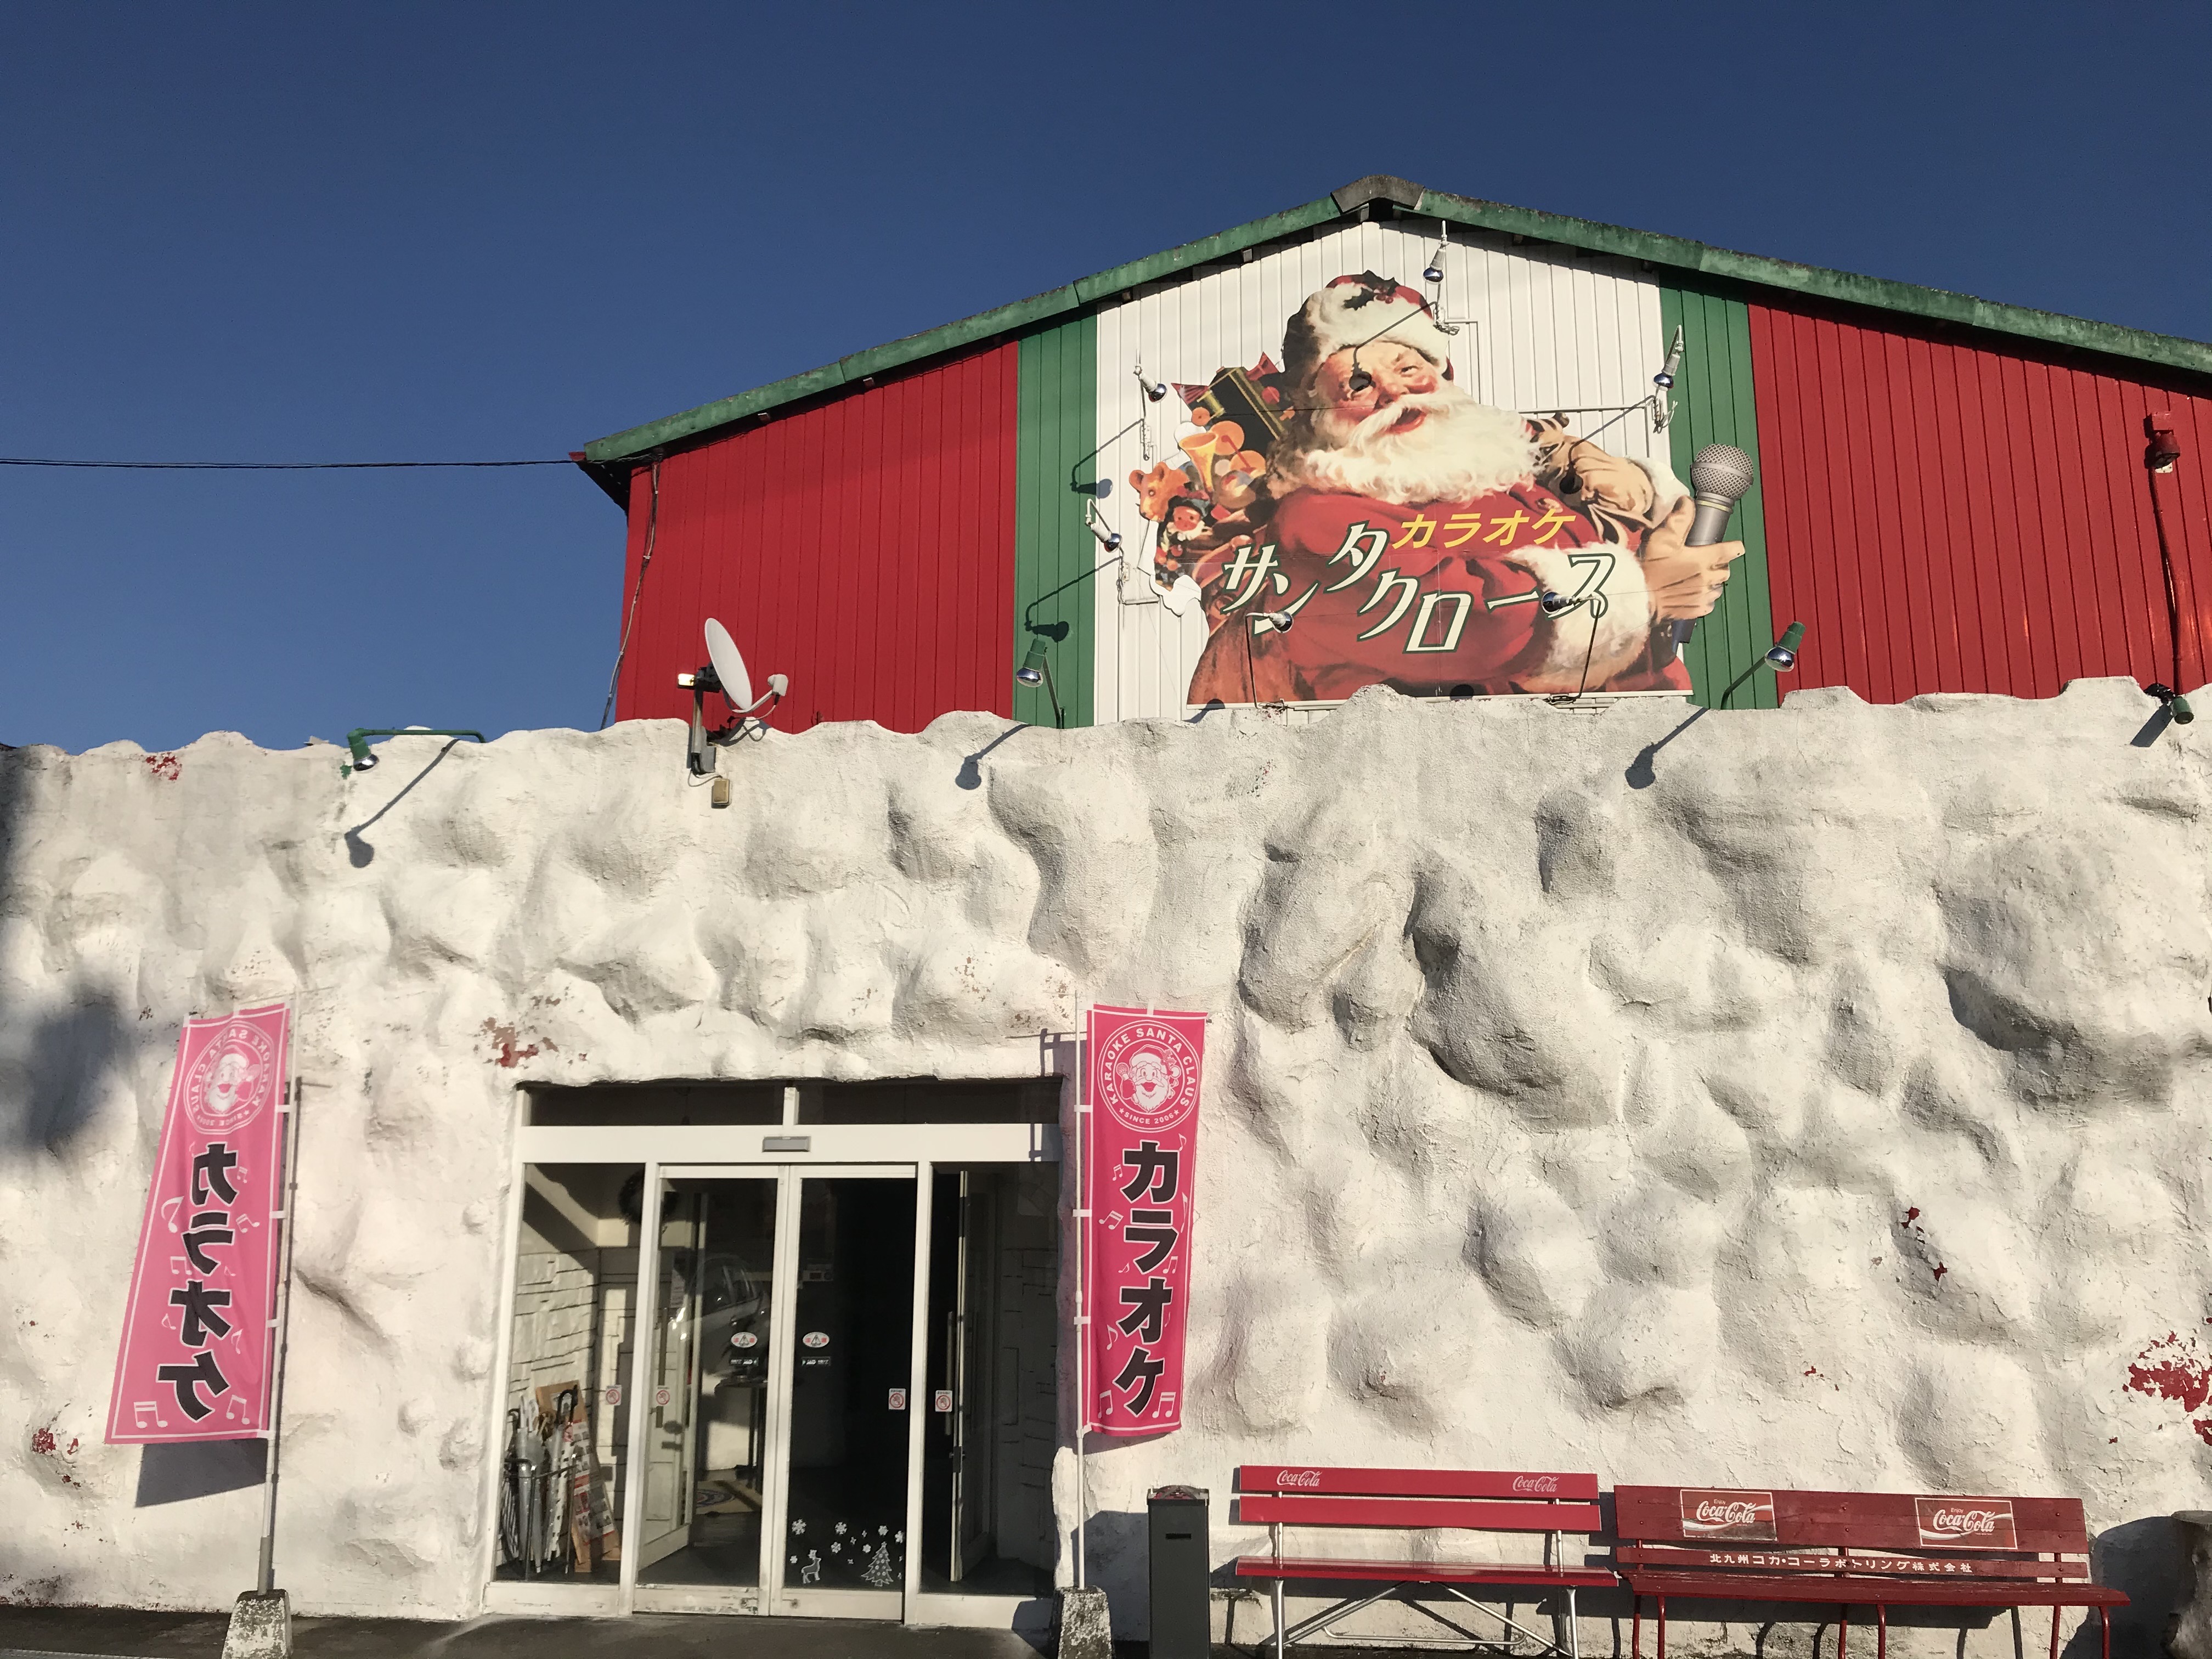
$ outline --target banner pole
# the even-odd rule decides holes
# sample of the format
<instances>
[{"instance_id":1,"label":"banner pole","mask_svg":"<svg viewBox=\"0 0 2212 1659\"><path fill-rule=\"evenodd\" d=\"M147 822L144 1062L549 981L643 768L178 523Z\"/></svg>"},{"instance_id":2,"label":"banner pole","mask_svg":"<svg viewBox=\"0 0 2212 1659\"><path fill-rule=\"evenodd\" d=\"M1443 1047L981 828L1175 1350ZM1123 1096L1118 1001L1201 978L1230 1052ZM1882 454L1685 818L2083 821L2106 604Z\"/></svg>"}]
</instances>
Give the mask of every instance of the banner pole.
<instances>
[{"instance_id":1,"label":"banner pole","mask_svg":"<svg viewBox=\"0 0 2212 1659\"><path fill-rule=\"evenodd\" d=\"M1075 1177L1076 1183L1077 1269L1078 1413L1076 1425L1075 1585L1078 1589L1087 1588L1085 1534L1088 1516L1087 1435L1090 1395L1089 1370L1091 1338L1088 1299L1088 1243L1091 1222L1085 1158L1089 1133L1089 1049L1088 1033L1079 996L1076 1006L1077 1097Z\"/></svg>"},{"instance_id":2,"label":"banner pole","mask_svg":"<svg viewBox=\"0 0 2212 1659\"><path fill-rule=\"evenodd\" d=\"M273 1373L262 1531L259 1549L258 1589L264 1596L275 1591L274 1543L284 1385L289 1345L289 1307L292 1281L297 1195L297 1168L303 1083L296 1073L289 1080L285 1141L283 1260L273 1328Z\"/></svg>"}]
</instances>

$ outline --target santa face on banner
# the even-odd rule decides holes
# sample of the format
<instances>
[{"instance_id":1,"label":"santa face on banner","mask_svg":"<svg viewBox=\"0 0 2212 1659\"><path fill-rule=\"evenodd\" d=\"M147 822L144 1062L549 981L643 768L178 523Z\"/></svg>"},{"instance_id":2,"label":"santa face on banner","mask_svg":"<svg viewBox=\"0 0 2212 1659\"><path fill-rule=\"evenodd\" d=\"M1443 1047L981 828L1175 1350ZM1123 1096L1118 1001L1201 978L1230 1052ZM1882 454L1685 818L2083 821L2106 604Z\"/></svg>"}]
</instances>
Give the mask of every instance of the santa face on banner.
<instances>
[{"instance_id":1,"label":"santa face on banner","mask_svg":"<svg viewBox=\"0 0 2212 1659\"><path fill-rule=\"evenodd\" d=\"M1690 679L1674 647L1674 625L1711 611L1741 544L1686 546L1693 503L1663 463L1620 458L1571 433L1566 416L1536 420L1480 404L1455 383L1449 332L1415 290L1370 272L1338 277L1309 298L1285 326L1281 370L1267 360L1184 391L1197 432L1178 439L1188 461L1133 476L1145 516L1162 521L1154 572L1164 581L1188 574L1200 586L1210 635L1187 694L1191 703L1340 700L1373 683L1414 694L1572 694L1587 690L1688 690ZM1571 606L1553 618L1539 604L1547 591ZM1183 523L1202 498L1204 527Z\"/></svg>"}]
</instances>

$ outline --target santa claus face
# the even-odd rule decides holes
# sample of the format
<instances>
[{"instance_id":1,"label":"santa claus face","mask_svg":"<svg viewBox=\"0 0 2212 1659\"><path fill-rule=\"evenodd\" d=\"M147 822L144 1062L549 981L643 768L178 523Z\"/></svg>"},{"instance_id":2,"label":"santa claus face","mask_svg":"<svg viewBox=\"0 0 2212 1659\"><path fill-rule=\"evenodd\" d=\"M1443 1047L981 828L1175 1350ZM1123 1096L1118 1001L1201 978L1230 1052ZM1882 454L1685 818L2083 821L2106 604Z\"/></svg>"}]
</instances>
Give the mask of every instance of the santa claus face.
<instances>
[{"instance_id":1,"label":"santa claus face","mask_svg":"<svg viewBox=\"0 0 2212 1659\"><path fill-rule=\"evenodd\" d=\"M206 1107L217 1116L228 1116L241 1105L240 1095L251 1087L256 1070L244 1054L233 1051L222 1054L204 1090Z\"/></svg>"},{"instance_id":2,"label":"santa claus face","mask_svg":"<svg viewBox=\"0 0 2212 1659\"><path fill-rule=\"evenodd\" d=\"M1279 452L1270 458L1270 487L1279 497L1301 488L1365 496L1401 504L1471 500L1531 476L1536 453L1526 424L1518 415L1478 403L1418 352L1403 347L1370 359L1374 348L1361 348L1359 368L1373 377L1374 385L1352 392L1349 350L1326 359L1313 377L1310 407L1295 417Z\"/></svg>"},{"instance_id":3,"label":"santa claus face","mask_svg":"<svg viewBox=\"0 0 2212 1659\"><path fill-rule=\"evenodd\" d=\"M1176 1083L1172 1069L1163 1057L1148 1050L1140 1050L1130 1059L1127 1070L1131 1097L1140 1109L1148 1111L1157 1110L1172 1091Z\"/></svg>"},{"instance_id":4,"label":"santa claus face","mask_svg":"<svg viewBox=\"0 0 2212 1659\"><path fill-rule=\"evenodd\" d=\"M1437 392L1444 381L1436 364L1412 346L1385 339L1357 348L1344 348L1322 362L1315 372L1315 401L1328 406L1339 418L1362 423L1387 405L1397 405L1400 412L1389 428L1394 434L1409 434L1422 425L1429 410L1401 400ZM1368 383L1355 389L1352 377L1362 371Z\"/></svg>"}]
</instances>

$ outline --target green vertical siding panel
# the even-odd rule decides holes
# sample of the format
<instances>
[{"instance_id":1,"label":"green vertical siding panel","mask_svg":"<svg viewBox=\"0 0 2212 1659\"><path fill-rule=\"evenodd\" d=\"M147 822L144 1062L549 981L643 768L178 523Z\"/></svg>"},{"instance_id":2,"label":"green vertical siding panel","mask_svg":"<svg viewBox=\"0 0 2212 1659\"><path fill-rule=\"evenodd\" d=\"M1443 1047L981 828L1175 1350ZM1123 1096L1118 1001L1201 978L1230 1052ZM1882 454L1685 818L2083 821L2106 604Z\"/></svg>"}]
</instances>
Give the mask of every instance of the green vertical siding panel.
<instances>
[{"instance_id":1,"label":"green vertical siding panel","mask_svg":"<svg viewBox=\"0 0 2212 1659\"><path fill-rule=\"evenodd\" d=\"M1696 450L1712 442L1733 444L1759 461L1747 306L1740 300L1662 283L1662 332L1669 343L1678 325L1683 329L1685 349L1668 429L1673 467L1686 483ZM1692 673L1694 702L1708 705L1768 648L1780 629L1771 615L1761 485L1755 483L1736 507L1729 534L1747 544L1713 612L1698 622L1684 654ZM1778 702L1775 675L1763 670L1751 676L1729 702L1731 708L1774 708Z\"/></svg>"},{"instance_id":2,"label":"green vertical siding panel","mask_svg":"<svg viewBox=\"0 0 2212 1659\"><path fill-rule=\"evenodd\" d=\"M1014 638L1014 662L1020 665L1032 641L1024 621L1029 605L1036 600L1036 622L1042 626L1066 623L1067 636L1050 645L1051 670L1069 726L1093 723L1097 593L1093 580L1081 579L1104 555L1085 526L1084 499L1069 489L1071 472L1096 447L1096 323L1088 316L1024 337L1020 343ZM1054 718L1046 690L1015 685L1012 706L1016 720L1049 726Z\"/></svg>"}]
</instances>

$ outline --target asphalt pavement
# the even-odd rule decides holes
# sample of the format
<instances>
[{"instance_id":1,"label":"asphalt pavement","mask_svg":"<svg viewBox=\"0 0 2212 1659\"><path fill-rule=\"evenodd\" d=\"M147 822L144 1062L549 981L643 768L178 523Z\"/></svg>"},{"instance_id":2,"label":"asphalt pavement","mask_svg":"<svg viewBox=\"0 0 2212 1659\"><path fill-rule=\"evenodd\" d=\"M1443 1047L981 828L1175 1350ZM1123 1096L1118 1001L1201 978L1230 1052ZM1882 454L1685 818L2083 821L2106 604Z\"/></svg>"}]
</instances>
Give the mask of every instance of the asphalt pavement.
<instances>
[{"instance_id":1,"label":"asphalt pavement","mask_svg":"<svg viewBox=\"0 0 2212 1659\"><path fill-rule=\"evenodd\" d=\"M293 1652L301 1659L601 1659L645 1654L669 1659L1039 1659L1038 1646L1013 1632L814 1620L640 1614L621 1619L482 1618L460 1623L295 1617ZM228 1615L82 1608L0 1607L0 1659L220 1659ZM1141 1657L1140 1645L1124 1651Z\"/></svg>"}]
</instances>

